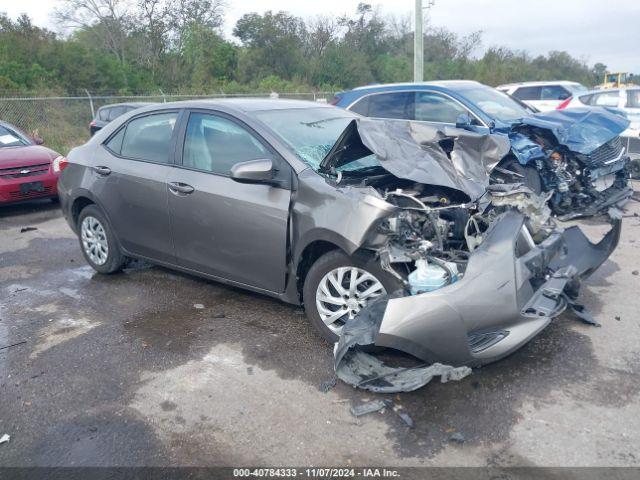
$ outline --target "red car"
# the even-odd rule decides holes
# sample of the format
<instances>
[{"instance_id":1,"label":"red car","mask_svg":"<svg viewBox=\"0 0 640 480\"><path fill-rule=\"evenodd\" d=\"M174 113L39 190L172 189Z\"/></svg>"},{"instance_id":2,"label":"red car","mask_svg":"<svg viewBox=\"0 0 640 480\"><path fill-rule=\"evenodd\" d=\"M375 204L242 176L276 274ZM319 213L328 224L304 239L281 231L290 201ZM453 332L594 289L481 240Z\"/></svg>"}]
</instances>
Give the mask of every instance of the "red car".
<instances>
[{"instance_id":1,"label":"red car","mask_svg":"<svg viewBox=\"0 0 640 480\"><path fill-rule=\"evenodd\" d=\"M66 158L46 147L42 146L42 140L31 138L12 125L4 122L0 122L0 205L38 198L57 198L57 183L60 173L67 164Z\"/></svg>"}]
</instances>

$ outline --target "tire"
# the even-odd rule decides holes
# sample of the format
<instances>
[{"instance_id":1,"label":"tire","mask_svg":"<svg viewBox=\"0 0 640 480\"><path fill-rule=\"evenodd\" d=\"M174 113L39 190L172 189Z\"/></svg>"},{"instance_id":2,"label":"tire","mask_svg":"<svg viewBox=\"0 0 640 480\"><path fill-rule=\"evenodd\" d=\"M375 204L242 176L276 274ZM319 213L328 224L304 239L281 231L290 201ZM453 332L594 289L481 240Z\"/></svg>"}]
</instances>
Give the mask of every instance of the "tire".
<instances>
[{"instance_id":1,"label":"tire","mask_svg":"<svg viewBox=\"0 0 640 480\"><path fill-rule=\"evenodd\" d=\"M514 172L523 177L514 177L507 174L498 173L507 183L522 183L539 196L542 192L542 181L539 173L537 169L531 165L522 166L515 158L504 163L500 168Z\"/></svg>"},{"instance_id":2,"label":"tire","mask_svg":"<svg viewBox=\"0 0 640 480\"><path fill-rule=\"evenodd\" d=\"M374 298L385 293L390 294L403 288L402 282L389 273L383 270L377 261L370 255L360 252L350 257L341 250L333 250L320 257L311 267L304 281L303 294L303 299L306 315L311 324L324 339L330 343L334 343L338 340L341 327L348 318L352 318L359 310ZM344 273L342 287L348 287L352 273L356 272L356 279L363 281L357 285L356 290L358 297L352 295L347 299L343 297L344 305L337 305L320 302L320 285L328 286L332 299L339 300L338 292L328 278L329 273L337 274L338 268L349 267ZM319 309L321 305L325 305L324 316L327 317L327 309L335 309L335 315L338 316L338 310L343 309L343 316L332 323L332 327L327 326ZM372 292L368 298L364 299L359 296L368 292ZM376 292L376 280L382 288ZM366 275L370 275L373 280L369 279ZM336 281L339 276L333 276ZM356 307L358 310L349 310Z\"/></svg>"},{"instance_id":3,"label":"tire","mask_svg":"<svg viewBox=\"0 0 640 480\"><path fill-rule=\"evenodd\" d=\"M106 217L97 205L88 205L81 212L78 219L78 234L81 250L86 261L93 269L102 274L111 274L121 271L125 264L127 259L121 252L117 241L114 235L111 227Z\"/></svg>"}]
</instances>

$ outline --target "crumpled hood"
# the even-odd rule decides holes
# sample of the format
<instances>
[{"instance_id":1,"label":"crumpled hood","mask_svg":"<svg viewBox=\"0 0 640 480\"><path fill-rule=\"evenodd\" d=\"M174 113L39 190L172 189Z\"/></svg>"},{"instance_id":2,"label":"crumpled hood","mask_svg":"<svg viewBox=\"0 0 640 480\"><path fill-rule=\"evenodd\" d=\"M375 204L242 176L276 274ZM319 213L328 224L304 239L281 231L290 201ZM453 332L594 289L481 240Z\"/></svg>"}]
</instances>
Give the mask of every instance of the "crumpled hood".
<instances>
[{"instance_id":1,"label":"crumpled hood","mask_svg":"<svg viewBox=\"0 0 640 480\"><path fill-rule=\"evenodd\" d=\"M424 184L452 188L463 192L469 196L471 200L476 200L484 194L489 182L489 175L492 170L511 149L508 139L502 135L480 134L448 127L440 128L417 122L407 121L358 118L353 120L345 130L329 153L321 163L321 169L327 171L338 168L371 154L375 154L379 160L382 167L396 177ZM453 148L449 156L443 148L443 144L453 142Z\"/></svg>"},{"instance_id":2,"label":"crumpled hood","mask_svg":"<svg viewBox=\"0 0 640 480\"><path fill-rule=\"evenodd\" d=\"M554 136L559 144L578 154L589 155L598 148L617 137L627 129L630 121L619 115L603 108L597 109L576 108L576 109L561 110L539 113L523 119L512 125L510 135L515 153L531 157L535 157L530 150L535 148L528 142L524 141L518 133L520 126L532 126L550 131Z\"/></svg>"}]
</instances>

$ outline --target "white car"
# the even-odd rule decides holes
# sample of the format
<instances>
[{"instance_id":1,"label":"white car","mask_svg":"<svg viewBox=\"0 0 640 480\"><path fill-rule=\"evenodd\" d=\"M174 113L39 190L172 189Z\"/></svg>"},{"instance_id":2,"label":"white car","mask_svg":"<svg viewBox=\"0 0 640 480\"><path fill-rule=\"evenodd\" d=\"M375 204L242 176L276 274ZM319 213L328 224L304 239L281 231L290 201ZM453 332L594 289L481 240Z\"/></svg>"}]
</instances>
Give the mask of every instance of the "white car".
<instances>
[{"instance_id":1,"label":"white car","mask_svg":"<svg viewBox=\"0 0 640 480\"><path fill-rule=\"evenodd\" d=\"M622 134L626 144L628 154L633 158L640 158L640 87L635 87L631 88L625 88L587 91L573 96L561 104L558 109L593 107L608 107L617 109L624 113L631 123L629 129Z\"/></svg>"},{"instance_id":2,"label":"white car","mask_svg":"<svg viewBox=\"0 0 640 480\"><path fill-rule=\"evenodd\" d=\"M586 92L588 89L580 83L567 81L547 81L543 82L527 82L501 85L496 88L514 98L542 112L557 109L565 100L582 92Z\"/></svg>"}]
</instances>

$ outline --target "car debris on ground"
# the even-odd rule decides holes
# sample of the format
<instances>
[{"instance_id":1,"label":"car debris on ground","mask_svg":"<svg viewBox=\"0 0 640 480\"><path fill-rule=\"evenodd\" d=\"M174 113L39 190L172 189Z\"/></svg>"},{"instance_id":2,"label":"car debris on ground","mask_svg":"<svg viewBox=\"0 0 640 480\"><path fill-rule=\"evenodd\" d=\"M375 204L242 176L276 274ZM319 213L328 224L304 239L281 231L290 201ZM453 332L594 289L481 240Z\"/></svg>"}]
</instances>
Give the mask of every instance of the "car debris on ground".
<instances>
[{"instance_id":1,"label":"car debris on ground","mask_svg":"<svg viewBox=\"0 0 640 480\"><path fill-rule=\"evenodd\" d=\"M0 444L7 443L9 443L11 436L7 434L5 434L0 437Z\"/></svg>"}]
</instances>

